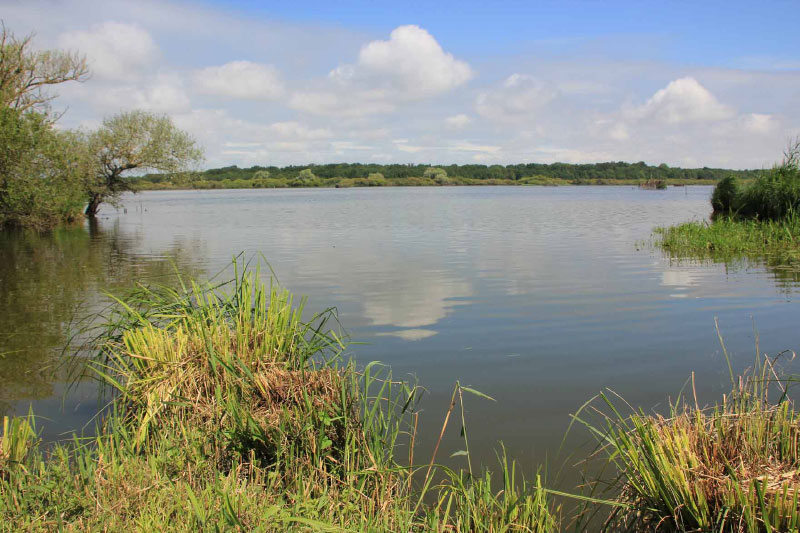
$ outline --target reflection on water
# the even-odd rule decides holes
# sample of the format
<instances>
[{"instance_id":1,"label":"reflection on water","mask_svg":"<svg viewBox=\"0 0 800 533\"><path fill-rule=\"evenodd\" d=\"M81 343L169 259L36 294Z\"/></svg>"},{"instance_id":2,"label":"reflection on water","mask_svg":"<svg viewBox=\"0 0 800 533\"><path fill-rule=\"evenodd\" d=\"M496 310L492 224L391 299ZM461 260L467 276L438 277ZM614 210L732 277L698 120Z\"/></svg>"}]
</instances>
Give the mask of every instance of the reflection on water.
<instances>
[{"instance_id":1,"label":"reflection on water","mask_svg":"<svg viewBox=\"0 0 800 533\"><path fill-rule=\"evenodd\" d=\"M67 410L66 421L57 406L68 378L62 355L70 337L80 325L81 320L108 302L103 293L124 289L141 280L166 280L174 278L175 267L187 274L199 274L186 243L177 240L156 254L140 254L133 250L141 243L141 236L123 234L116 223L104 225L95 224L59 229L50 234L21 231L0 231L0 414L5 414L15 406L26 409L29 401L42 400L42 409L36 409L36 413L60 422L59 426L70 427L70 421L77 423L97 409L87 396L90 389L78 389L72 393L72 401L85 403L83 414L73 415Z\"/></svg>"},{"instance_id":2,"label":"reflection on water","mask_svg":"<svg viewBox=\"0 0 800 533\"><path fill-rule=\"evenodd\" d=\"M58 412L59 377L52 369L53 356L64 342L66 326L78 305L94 308L103 302L102 291L169 276L174 261L182 273L217 273L239 252L264 254L281 283L297 293L308 295L310 310L337 305L341 322L359 344L350 353L360 361L380 360L392 366L397 375L415 374L429 392L422 426L438 426L455 379L493 396L498 402L469 401L468 419L481 430L469 442L483 458L492 458L497 439L504 441L512 453L531 466L555 455L572 412L606 386L648 409L674 396L694 370L701 400L713 398L725 388L725 369L713 324L717 316L738 369L752 362L755 322L764 352L796 348L798 278L781 270L743 261L736 264L671 259L635 243L649 239L652 228L708 216L710 187L646 191L628 187L564 188L457 187L420 189L274 190L150 192L125 198L127 212L110 210L95 228L61 230L50 236L10 233L0 235L0 351L7 352L0 364L2 410L26 410L29 399L51 416ZM62 424L67 427L92 411L88 407Z\"/></svg>"}]
</instances>

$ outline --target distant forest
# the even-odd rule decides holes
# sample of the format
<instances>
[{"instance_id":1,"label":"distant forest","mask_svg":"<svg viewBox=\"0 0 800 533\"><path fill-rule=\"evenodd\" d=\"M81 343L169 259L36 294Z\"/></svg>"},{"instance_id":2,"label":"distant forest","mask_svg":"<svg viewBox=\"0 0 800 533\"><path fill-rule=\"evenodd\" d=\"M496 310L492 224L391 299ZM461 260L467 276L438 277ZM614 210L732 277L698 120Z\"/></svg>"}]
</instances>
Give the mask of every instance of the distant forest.
<instances>
[{"instance_id":1,"label":"distant forest","mask_svg":"<svg viewBox=\"0 0 800 533\"><path fill-rule=\"evenodd\" d=\"M709 168L684 169L666 165L650 166L644 163L609 162L593 164L576 164L556 163L552 164L480 165L476 164L439 166L404 164L374 164L346 163L279 167L273 166L255 166L248 168L232 166L190 173L172 174L150 174L130 179L132 187L139 190L152 189L188 189L315 187L392 186L483 185L555 185L566 184L589 185L618 184L640 184L656 180L671 184L712 184L728 176L749 180L755 178L760 170L732 170Z\"/></svg>"}]
</instances>

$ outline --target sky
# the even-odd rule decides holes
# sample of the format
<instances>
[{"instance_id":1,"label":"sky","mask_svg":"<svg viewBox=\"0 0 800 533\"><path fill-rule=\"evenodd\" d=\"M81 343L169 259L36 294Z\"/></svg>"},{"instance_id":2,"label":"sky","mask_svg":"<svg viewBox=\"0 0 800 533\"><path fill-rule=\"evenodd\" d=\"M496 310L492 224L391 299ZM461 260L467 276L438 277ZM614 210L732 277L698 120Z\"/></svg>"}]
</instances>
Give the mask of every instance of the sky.
<instances>
[{"instance_id":1,"label":"sky","mask_svg":"<svg viewBox=\"0 0 800 533\"><path fill-rule=\"evenodd\" d=\"M169 115L178 126L190 132L206 151L203 167L306 164L331 162L465 164L491 164L624 161L687 167L762 168L773 164L800 131L800 34L796 31L800 2L576 1L446 1L430 2L325 1L302 2L131 0L0 0L0 18L17 37L33 33L35 47L65 49L86 54L93 75L87 82L59 85L54 107L63 112L60 127L95 128L108 116L136 108Z\"/></svg>"}]
</instances>

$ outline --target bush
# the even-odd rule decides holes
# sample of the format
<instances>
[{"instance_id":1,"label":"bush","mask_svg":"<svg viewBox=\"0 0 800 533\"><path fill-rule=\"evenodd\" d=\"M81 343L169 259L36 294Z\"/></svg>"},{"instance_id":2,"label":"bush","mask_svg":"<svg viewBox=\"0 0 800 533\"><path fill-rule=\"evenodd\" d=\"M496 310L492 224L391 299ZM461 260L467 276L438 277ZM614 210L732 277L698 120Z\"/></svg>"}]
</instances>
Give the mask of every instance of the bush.
<instances>
[{"instance_id":1,"label":"bush","mask_svg":"<svg viewBox=\"0 0 800 533\"><path fill-rule=\"evenodd\" d=\"M713 192L711 199L712 208L715 215L722 214L731 214L736 210L735 205L739 191L738 182L734 176L728 176L718 183Z\"/></svg>"},{"instance_id":2,"label":"bush","mask_svg":"<svg viewBox=\"0 0 800 533\"><path fill-rule=\"evenodd\" d=\"M719 183L712 196L712 203L715 215L726 210L718 210L715 201L722 207L728 202L728 211L742 218L766 220L783 220L800 208L800 140L793 143L784 153L784 158L781 163L768 170L761 173L750 186L740 192L733 188L731 178L727 178Z\"/></svg>"},{"instance_id":3,"label":"bush","mask_svg":"<svg viewBox=\"0 0 800 533\"><path fill-rule=\"evenodd\" d=\"M84 181L89 171L84 142L80 135L56 130L45 114L34 112L21 113L15 109L3 108L0 112L0 211L0 225L26 226L41 229L48 229L62 222L79 218L85 204Z\"/></svg>"}]
</instances>

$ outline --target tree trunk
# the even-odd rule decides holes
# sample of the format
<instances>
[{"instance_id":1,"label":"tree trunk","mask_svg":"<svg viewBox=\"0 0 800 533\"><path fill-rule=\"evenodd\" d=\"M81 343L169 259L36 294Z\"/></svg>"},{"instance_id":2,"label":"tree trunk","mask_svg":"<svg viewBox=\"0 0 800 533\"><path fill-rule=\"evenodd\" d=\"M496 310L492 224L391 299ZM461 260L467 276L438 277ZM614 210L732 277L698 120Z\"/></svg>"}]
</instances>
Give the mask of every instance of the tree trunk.
<instances>
[{"instance_id":1,"label":"tree trunk","mask_svg":"<svg viewBox=\"0 0 800 533\"><path fill-rule=\"evenodd\" d=\"M101 196L97 194L93 194L85 210L85 214L87 217L94 218L99 210L99 207L102 201Z\"/></svg>"}]
</instances>

